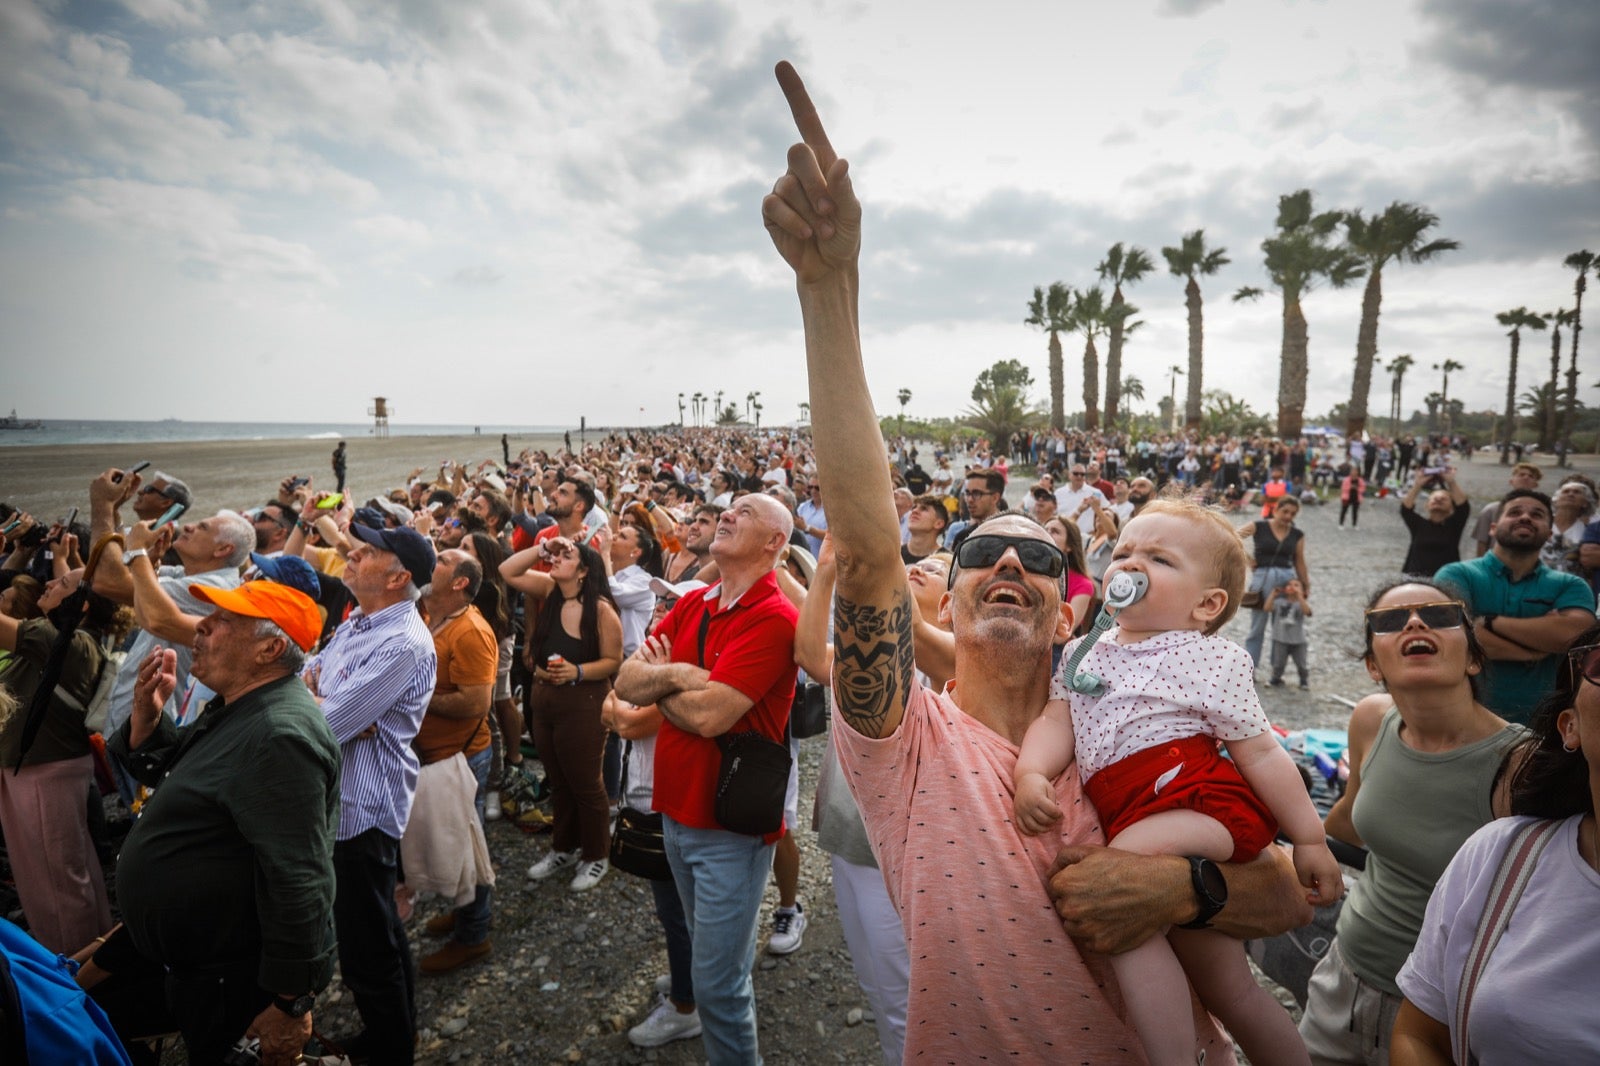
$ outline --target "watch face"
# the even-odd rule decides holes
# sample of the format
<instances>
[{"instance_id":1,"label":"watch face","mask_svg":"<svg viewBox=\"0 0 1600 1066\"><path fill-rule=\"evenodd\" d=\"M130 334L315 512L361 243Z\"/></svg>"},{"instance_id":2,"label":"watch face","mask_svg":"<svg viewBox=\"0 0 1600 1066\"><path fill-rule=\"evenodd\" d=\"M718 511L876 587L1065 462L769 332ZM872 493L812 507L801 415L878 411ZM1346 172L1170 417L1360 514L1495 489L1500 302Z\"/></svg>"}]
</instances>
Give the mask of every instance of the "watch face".
<instances>
[{"instance_id":1,"label":"watch face","mask_svg":"<svg viewBox=\"0 0 1600 1066\"><path fill-rule=\"evenodd\" d=\"M1217 865L1209 860L1204 860L1200 865L1200 875L1204 886L1209 895L1219 904L1226 902L1228 895L1228 890L1226 881Z\"/></svg>"}]
</instances>

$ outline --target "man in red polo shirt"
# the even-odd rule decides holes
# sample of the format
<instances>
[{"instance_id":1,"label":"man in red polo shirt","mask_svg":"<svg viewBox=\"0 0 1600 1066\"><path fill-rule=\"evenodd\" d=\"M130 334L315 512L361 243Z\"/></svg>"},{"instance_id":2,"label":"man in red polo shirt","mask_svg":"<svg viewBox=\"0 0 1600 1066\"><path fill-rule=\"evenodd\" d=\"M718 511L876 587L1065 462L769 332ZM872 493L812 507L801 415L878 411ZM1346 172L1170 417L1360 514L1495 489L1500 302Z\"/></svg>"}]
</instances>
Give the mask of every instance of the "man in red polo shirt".
<instances>
[{"instance_id":1,"label":"man in red polo shirt","mask_svg":"<svg viewBox=\"0 0 1600 1066\"><path fill-rule=\"evenodd\" d=\"M725 733L754 731L783 744L796 676L793 646L797 610L780 591L773 572L794 523L786 508L773 497L755 493L738 499L720 518L710 551L720 571L720 583L684 595L636 654L624 663L615 683L618 697L638 705L658 704L666 720L657 738L654 808L663 813L668 856L688 921L693 948L693 981L707 1056L712 1064L759 1062L751 969L755 955L760 904L772 865L774 843L790 826L764 838L725 831L714 818L714 794L722 755L715 739Z\"/></svg>"}]
</instances>

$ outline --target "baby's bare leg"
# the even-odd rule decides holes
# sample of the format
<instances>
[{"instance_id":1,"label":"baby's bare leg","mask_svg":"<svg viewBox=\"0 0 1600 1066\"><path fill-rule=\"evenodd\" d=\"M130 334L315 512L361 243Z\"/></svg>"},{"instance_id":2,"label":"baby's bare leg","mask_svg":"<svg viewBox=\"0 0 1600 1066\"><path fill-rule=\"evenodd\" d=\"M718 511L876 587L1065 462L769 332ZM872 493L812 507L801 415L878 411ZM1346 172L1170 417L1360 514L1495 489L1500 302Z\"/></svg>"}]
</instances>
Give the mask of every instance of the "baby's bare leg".
<instances>
[{"instance_id":1,"label":"baby's bare leg","mask_svg":"<svg viewBox=\"0 0 1600 1066\"><path fill-rule=\"evenodd\" d=\"M1196 1036L1189 1004L1189 983L1177 956L1165 938L1155 937L1129 952L1110 957L1125 1003L1152 1066L1189 1066L1196 1061ZM1144 854L1194 854L1221 860L1231 856L1234 846L1229 832L1212 818L1192 811L1166 811L1130 826L1110 842L1112 847Z\"/></svg>"},{"instance_id":2,"label":"baby's bare leg","mask_svg":"<svg viewBox=\"0 0 1600 1066\"><path fill-rule=\"evenodd\" d=\"M1254 980L1240 942L1215 931L1174 929L1169 933L1169 941L1207 1011L1219 1018L1244 1050L1251 1063L1282 1063L1291 1066L1309 1066L1311 1059L1292 1020L1280 1003Z\"/></svg>"}]
</instances>

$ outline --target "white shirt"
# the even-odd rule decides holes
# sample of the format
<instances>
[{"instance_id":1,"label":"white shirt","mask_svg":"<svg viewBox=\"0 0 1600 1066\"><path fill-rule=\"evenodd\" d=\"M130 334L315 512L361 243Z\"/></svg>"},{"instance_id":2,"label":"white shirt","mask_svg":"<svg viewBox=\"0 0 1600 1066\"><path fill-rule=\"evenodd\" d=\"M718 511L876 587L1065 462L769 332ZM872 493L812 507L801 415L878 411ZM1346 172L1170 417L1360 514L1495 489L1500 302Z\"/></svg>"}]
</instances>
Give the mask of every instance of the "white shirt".
<instances>
[{"instance_id":1,"label":"white shirt","mask_svg":"<svg viewBox=\"0 0 1600 1066\"><path fill-rule=\"evenodd\" d=\"M1091 497L1096 497L1105 503L1105 495L1085 481L1080 489L1074 490L1069 485L1058 488L1056 492L1058 511L1064 518L1069 518L1078 507ZM1094 515L1092 507L1085 510L1076 520L1081 532L1087 537L1093 534L1094 526Z\"/></svg>"},{"instance_id":2,"label":"white shirt","mask_svg":"<svg viewBox=\"0 0 1600 1066\"><path fill-rule=\"evenodd\" d=\"M1102 678L1106 691L1097 697L1071 691L1066 666L1083 637L1068 644L1050 688L1051 700L1067 700L1071 704L1076 756L1083 780L1130 755L1165 742L1203 734L1230 742L1258 735L1271 728L1255 689L1253 661L1242 647L1222 637L1204 635L1196 631L1173 630L1126 646L1115 643L1120 628L1114 625L1098 641L1078 668Z\"/></svg>"},{"instance_id":3,"label":"white shirt","mask_svg":"<svg viewBox=\"0 0 1600 1066\"><path fill-rule=\"evenodd\" d=\"M631 656L643 642L657 597L650 587L651 576L635 563L613 575L610 580L611 593L617 607L622 627L624 656Z\"/></svg>"}]
</instances>

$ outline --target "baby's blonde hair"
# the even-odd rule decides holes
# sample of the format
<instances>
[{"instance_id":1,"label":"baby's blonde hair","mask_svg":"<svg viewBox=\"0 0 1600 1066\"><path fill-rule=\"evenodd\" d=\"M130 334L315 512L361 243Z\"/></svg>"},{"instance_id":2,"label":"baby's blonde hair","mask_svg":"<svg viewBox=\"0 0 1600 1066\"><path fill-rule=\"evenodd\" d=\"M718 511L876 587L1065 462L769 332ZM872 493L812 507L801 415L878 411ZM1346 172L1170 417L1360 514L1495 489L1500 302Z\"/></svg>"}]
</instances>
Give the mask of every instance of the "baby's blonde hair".
<instances>
[{"instance_id":1,"label":"baby's blonde hair","mask_svg":"<svg viewBox=\"0 0 1600 1066\"><path fill-rule=\"evenodd\" d=\"M1165 498L1149 502L1138 514L1167 514L1190 522L1209 544L1214 586L1224 589L1227 601L1222 610L1203 631L1208 635L1216 633L1236 614L1244 589L1249 568L1249 560L1239 536L1220 512L1187 498Z\"/></svg>"}]
</instances>

